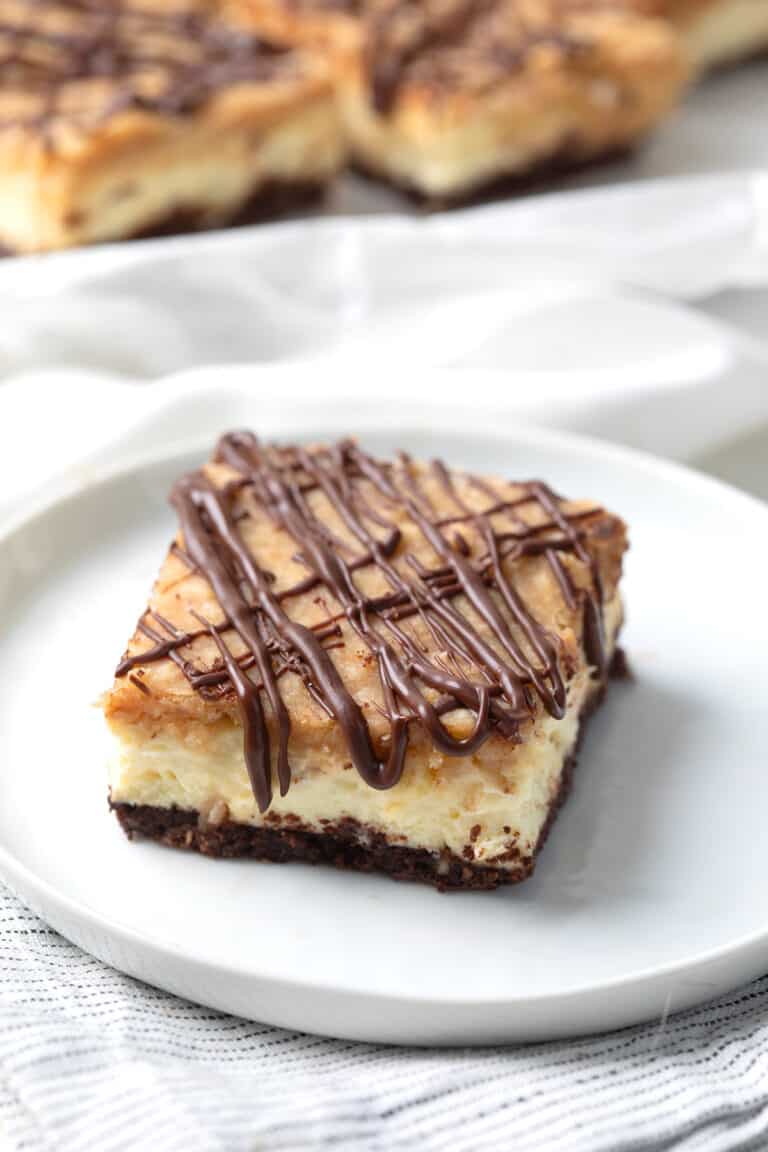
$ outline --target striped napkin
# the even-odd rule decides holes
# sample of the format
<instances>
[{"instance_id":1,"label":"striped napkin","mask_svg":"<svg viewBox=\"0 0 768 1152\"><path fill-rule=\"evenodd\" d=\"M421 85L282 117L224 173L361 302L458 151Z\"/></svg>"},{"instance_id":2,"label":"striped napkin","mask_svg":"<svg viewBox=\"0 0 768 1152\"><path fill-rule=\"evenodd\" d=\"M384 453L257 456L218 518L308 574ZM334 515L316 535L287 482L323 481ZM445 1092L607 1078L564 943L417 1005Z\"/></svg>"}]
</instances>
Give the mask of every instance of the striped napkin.
<instances>
[{"instance_id":1,"label":"striped napkin","mask_svg":"<svg viewBox=\"0 0 768 1152\"><path fill-rule=\"evenodd\" d=\"M10 1149L28 1152L267 1152L405 1152L638 1152L673 1148L693 1152L768 1148L768 977L711 1005L643 1027L574 1042L483 1049L421 1050L329 1040L242 1021L167 995L111 970L65 941L0 888L0 1128Z\"/></svg>"}]
</instances>

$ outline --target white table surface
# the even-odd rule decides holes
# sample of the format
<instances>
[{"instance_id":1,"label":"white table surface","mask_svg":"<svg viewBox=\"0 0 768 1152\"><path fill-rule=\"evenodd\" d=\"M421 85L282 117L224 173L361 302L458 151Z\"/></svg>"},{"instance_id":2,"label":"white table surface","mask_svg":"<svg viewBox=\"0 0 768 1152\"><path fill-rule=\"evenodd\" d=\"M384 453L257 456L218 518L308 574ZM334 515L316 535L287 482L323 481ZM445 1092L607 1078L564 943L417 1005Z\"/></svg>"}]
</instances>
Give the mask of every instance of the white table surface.
<instances>
[{"instance_id":1,"label":"white table surface","mask_svg":"<svg viewBox=\"0 0 768 1152\"><path fill-rule=\"evenodd\" d=\"M692 463L697 467L729 483L742 488L768 502L768 425L764 425L749 435L696 459Z\"/></svg>"}]
</instances>

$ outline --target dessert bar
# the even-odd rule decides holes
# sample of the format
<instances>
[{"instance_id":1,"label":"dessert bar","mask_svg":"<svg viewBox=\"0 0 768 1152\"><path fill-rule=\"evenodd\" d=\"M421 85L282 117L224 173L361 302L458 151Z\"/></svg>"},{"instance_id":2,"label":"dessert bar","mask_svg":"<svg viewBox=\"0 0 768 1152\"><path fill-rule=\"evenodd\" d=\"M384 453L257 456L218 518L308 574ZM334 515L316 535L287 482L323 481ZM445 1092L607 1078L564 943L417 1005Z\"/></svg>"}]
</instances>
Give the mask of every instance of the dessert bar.
<instances>
[{"instance_id":1,"label":"dessert bar","mask_svg":"<svg viewBox=\"0 0 768 1152\"><path fill-rule=\"evenodd\" d=\"M623 616L619 585L627 535L622 521L593 502L565 500L540 481L511 482L454 471L441 462L421 463L403 454L381 461L349 439L327 445L262 445L251 433L225 435L208 465L179 479L171 494L179 529L103 705L116 745L110 772L110 802L126 832L212 855L309 861L418 879L443 888L491 888L528 877L566 790L583 722L602 697Z\"/></svg>"},{"instance_id":2,"label":"dessert bar","mask_svg":"<svg viewBox=\"0 0 768 1152\"><path fill-rule=\"evenodd\" d=\"M0 0L0 245L9 251L30 252L153 233L216 225L277 212L323 187L342 163L342 143L328 65L319 58L222 22L209 4L113 0Z\"/></svg>"},{"instance_id":3,"label":"dessert bar","mask_svg":"<svg viewBox=\"0 0 768 1152\"><path fill-rule=\"evenodd\" d=\"M460 201L503 185L563 171L627 150L665 118L684 90L689 69L681 39L670 23L641 12L631 0L424 0L362 0L337 6L325 0L237 0L241 16L257 27L275 28L290 39L323 47L333 62L345 132L352 159L365 170L435 203Z\"/></svg>"}]
</instances>

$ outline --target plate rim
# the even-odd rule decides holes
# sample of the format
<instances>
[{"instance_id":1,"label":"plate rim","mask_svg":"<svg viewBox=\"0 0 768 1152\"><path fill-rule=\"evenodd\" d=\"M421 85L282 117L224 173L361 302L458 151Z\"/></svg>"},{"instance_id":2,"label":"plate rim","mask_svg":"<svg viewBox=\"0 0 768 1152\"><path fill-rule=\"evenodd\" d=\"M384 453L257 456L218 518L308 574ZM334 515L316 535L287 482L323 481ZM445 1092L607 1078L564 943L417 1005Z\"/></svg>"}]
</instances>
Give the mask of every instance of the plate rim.
<instances>
[{"instance_id":1,"label":"plate rim","mask_svg":"<svg viewBox=\"0 0 768 1152\"><path fill-rule=\"evenodd\" d=\"M470 990L459 997L412 995L371 988L349 988L329 980L287 978L255 967L210 960L102 914L39 876L16 856L0 838L0 877L27 906L53 908L56 921L69 920L92 934L100 934L141 955L149 952L160 963L191 966L197 973L215 981L226 978L284 988L302 995L334 995L352 1003L369 1000L416 1010L474 1008L484 1011L519 1009L550 1011L560 1003L623 992L636 996L660 983L682 979L700 982L710 970L725 962L743 962L737 979L741 981L747 953L768 949L768 925L685 960L633 971L614 978L531 995L484 996ZM752 495L697 470L648 453L606 441L517 421L505 432L493 420L493 410L479 410L471 405L449 404L440 409L440 431L465 432L502 442L510 438L556 450L574 451L655 475L741 508L746 515L768 518L768 505ZM98 462L84 475L75 467L52 479L30 501L0 524L0 559L15 535L67 502L154 466L162 466L211 448L210 432L169 439L144 451L121 453L117 444L111 460ZM399 405L396 418L388 419L386 401L345 407L345 421L358 433L388 431L393 425L407 434L435 429L435 411L418 401ZM311 436L315 418L334 406L305 404L297 421ZM733 979L718 980L716 989L701 989L689 1002L697 1003L734 985ZM280 397L266 397L254 388L249 391L263 417L266 403L281 411ZM55 927L65 938L74 939L67 928ZM644 1018L630 1014L624 1024ZM764 964L752 971L755 976L764 970ZM91 949L76 941L85 952Z\"/></svg>"}]
</instances>

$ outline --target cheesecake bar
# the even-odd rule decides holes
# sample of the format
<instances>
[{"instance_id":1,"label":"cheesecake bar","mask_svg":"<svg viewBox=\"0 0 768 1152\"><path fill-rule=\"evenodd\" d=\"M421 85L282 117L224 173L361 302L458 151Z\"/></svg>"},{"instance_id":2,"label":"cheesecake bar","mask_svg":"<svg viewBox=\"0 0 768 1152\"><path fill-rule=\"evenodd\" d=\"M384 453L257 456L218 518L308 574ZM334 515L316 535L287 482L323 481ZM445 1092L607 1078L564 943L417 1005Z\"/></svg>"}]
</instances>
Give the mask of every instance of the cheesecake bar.
<instances>
[{"instance_id":1,"label":"cheesecake bar","mask_svg":"<svg viewBox=\"0 0 768 1152\"><path fill-rule=\"evenodd\" d=\"M11 251L32 252L152 233L218 225L240 218L270 214L323 187L342 162L342 142L328 64L309 53L283 46L221 21L212 2L193 0L0 0L0 245Z\"/></svg>"},{"instance_id":2,"label":"cheesecake bar","mask_svg":"<svg viewBox=\"0 0 768 1152\"><path fill-rule=\"evenodd\" d=\"M670 23L638 11L634 0L421 0L361 0L330 11L328 0L235 0L244 18L301 42L325 44L333 58L344 128L352 158L363 169L436 203L463 200L494 186L567 169L626 150L664 118L685 88L688 70L680 38Z\"/></svg>"},{"instance_id":3,"label":"cheesecake bar","mask_svg":"<svg viewBox=\"0 0 768 1152\"><path fill-rule=\"evenodd\" d=\"M695 70L703 70L740 61L768 50L768 0L652 0L656 12L674 22L681 31Z\"/></svg>"},{"instance_id":4,"label":"cheesecake bar","mask_svg":"<svg viewBox=\"0 0 768 1152\"><path fill-rule=\"evenodd\" d=\"M479 477L401 455L380 461L351 441L309 446L264 446L249 432L224 435L208 465L179 479L171 494L179 529L103 705L116 744L109 781L110 803L126 832L212 855L330 864L428 882L438 887L486 889L527 878L566 791L582 725L603 694L623 615L619 587L626 534L622 521L592 502L564 500L542 482Z\"/></svg>"}]
</instances>

